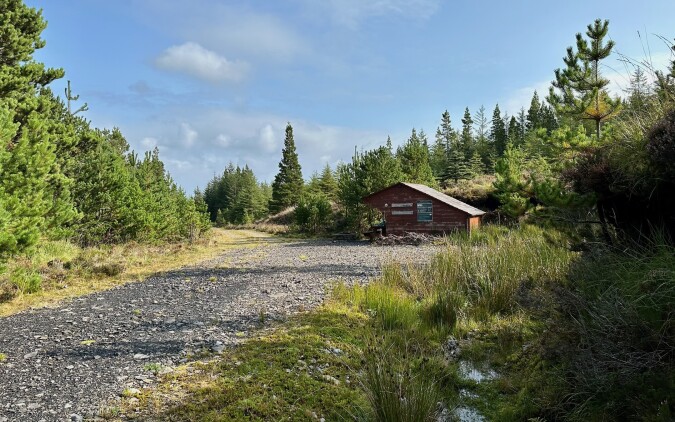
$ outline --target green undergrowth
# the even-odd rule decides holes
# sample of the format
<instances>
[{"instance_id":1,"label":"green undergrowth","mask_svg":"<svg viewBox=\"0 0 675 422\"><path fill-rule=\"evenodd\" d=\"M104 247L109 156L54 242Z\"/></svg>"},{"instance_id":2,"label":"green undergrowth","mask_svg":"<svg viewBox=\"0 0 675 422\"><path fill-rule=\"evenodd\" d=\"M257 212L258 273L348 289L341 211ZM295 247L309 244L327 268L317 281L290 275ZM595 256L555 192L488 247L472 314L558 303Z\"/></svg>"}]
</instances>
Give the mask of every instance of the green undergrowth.
<instances>
[{"instance_id":1,"label":"green undergrowth","mask_svg":"<svg viewBox=\"0 0 675 422\"><path fill-rule=\"evenodd\" d=\"M280 326L261 332L259 336L247 341L239 347L226 350L218 359L208 362L198 362L179 369L166 377L152 397L139 404L126 402L123 408L124 416L141 419L207 421L267 420L283 421L308 420L323 418L327 420L350 420L363 414L365 407L365 397L361 390L357 373L362 364L362 353L369 330L369 322L366 315L332 303L312 312L304 313L291 318Z\"/></svg>"},{"instance_id":2,"label":"green undergrowth","mask_svg":"<svg viewBox=\"0 0 675 422\"><path fill-rule=\"evenodd\" d=\"M213 229L205 236L193 242L184 241L157 243L129 243L82 247L67 241L45 241L37 248L8 262L5 272L0 272L0 316L10 315L32 307L52 305L62 300L108 289L126 282L142 279L152 274L177 269L183 266L213 258L226 251L237 249L251 248L274 240L271 236L251 231Z\"/></svg>"},{"instance_id":3,"label":"green undergrowth","mask_svg":"<svg viewBox=\"0 0 675 422\"><path fill-rule=\"evenodd\" d=\"M388 264L380 277L363 287L336 283L327 302L315 310L295 316L209 363L196 363L171 375L142 404L126 408L125 416L137 414L143 420L301 420L429 421L461 411L477 412L489 421L667 420L673 415L670 394L673 389L673 311L675 254L671 246L654 246L615 249L599 247L584 253L573 252L565 236L551 229L524 226L513 229L489 226L473 234L448 237L446 247L426 265ZM461 348L460 356L449 357L450 343Z\"/></svg>"}]
</instances>

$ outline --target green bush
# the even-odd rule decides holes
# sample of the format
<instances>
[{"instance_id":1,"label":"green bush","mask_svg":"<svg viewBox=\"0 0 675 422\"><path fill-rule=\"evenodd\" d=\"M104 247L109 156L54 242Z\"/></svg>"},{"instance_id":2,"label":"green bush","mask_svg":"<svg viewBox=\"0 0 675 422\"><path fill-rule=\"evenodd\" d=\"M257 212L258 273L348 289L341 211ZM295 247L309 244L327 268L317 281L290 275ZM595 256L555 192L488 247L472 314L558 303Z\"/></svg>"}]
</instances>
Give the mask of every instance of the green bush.
<instances>
[{"instance_id":1,"label":"green bush","mask_svg":"<svg viewBox=\"0 0 675 422\"><path fill-rule=\"evenodd\" d=\"M42 279L39 273L19 267L13 270L10 276L10 282L20 291L24 294L36 293L41 290Z\"/></svg>"},{"instance_id":2,"label":"green bush","mask_svg":"<svg viewBox=\"0 0 675 422\"><path fill-rule=\"evenodd\" d=\"M574 266L570 275L570 292L563 302L566 320L551 328L561 333L561 327L568 327L568 335L574 342L561 359L568 369L566 373L568 411L573 420L617 420L627 416L644 420L667 420L675 414L675 403L672 399L672 393L675 389L675 316L673 312L675 301L675 248L659 241L647 247L637 246L620 250L601 249L592 251Z\"/></svg>"},{"instance_id":3,"label":"green bush","mask_svg":"<svg viewBox=\"0 0 675 422\"><path fill-rule=\"evenodd\" d=\"M295 210L295 216L296 224L303 230L312 233L317 233L326 230L331 223L332 211L332 207L330 202L324 194L305 194L300 200Z\"/></svg>"}]
</instances>

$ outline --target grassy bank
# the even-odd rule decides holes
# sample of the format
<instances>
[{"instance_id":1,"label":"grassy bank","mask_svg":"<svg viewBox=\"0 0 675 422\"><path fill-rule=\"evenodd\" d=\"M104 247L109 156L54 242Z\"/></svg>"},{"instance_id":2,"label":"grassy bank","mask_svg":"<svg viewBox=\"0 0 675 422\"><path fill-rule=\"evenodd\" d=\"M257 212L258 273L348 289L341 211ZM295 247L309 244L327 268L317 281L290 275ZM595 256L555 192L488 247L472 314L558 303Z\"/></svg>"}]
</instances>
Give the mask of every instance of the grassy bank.
<instances>
[{"instance_id":1,"label":"grassy bank","mask_svg":"<svg viewBox=\"0 0 675 422\"><path fill-rule=\"evenodd\" d=\"M450 335L459 339L474 338L472 343L462 343L464 356L479 364L485 363L499 370L505 364L509 351L537 330L537 324L526 317L515 301L523 282L539 286L564 275L573 257L560 237L547 238L540 229L528 228L513 233L494 228L472 237L460 236L450 239L447 250L424 268L393 264L384 268L383 276L366 287L349 287L337 284L330 299L319 309L296 317L210 363L188 365L166 379L157 391L147 393L141 401L126 402L124 412L128 417L138 411L144 417L173 420L284 420L283 415L291 415L286 420L321 418L371 420L427 420L439 412L438 401L452 409L462 402L462 394L482 394L487 387L463 378L461 374L465 368L459 361L446 359L444 347ZM482 411L488 410L487 403L472 403ZM511 399L502 397L505 404Z\"/></svg>"},{"instance_id":2,"label":"grassy bank","mask_svg":"<svg viewBox=\"0 0 675 422\"><path fill-rule=\"evenodd\" d=\"M268 235L248 230L231 230L213 229L203 238L193 243L179 242L156 245L132 243L85 248L81 248L69 242L46 242L44 246L27 256L9 263L6 273L0 276L0 316L6 316L33 307L47 306L57 303L61 300L111 288L118 285L133 281L141 280L155 273L172 270L188 265L213 258L228 250L245 247L253 247L266 239Z\"/></svg>"},{"instance_id":3,"label":"grassy bank","mask_svg":"<svg viewBox=\"0 0 675 422\"><path fill-rule=\"evenodd\" d=\"M572 252L564 234L527 225L515 230L490 226L471 236L449 237L447 248L427 266L387 265L381 277L366 286L347 287L337 283L329 300L319 309L293 317L287 322L260 333L259 337L208 362L190 363L165 378L156 391L147 390L131 400L125 398L115 415L162 420L338 420L419 421L434 420L441 412L452 418L481 415L487 420L504 421L543 420L670 420L673 413L669 395L673 388L673 310L675 282L675 255L672 247L654 244L647 247L614 249L599 246L584 253Z\"/></svg>"}]
</instances>

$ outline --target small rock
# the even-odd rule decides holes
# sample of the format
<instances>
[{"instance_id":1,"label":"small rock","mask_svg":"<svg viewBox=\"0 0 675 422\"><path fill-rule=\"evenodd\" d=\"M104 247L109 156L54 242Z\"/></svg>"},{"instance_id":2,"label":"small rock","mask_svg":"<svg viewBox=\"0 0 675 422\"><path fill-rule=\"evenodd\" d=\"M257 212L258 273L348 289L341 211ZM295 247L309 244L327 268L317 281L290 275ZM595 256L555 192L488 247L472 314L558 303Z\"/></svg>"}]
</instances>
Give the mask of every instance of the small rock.
<instances>
[{"instance_id":1,"label":"small rock","mask_svg":"<svg viewBox=\"0 0 675 422\"><path fill-rule=\"evenodd\" d=\"M29 403L27 407L27 409L32 410L38 409L41 405L38 403Z\"/></svg>"},{"instance_id":2,"label":"small rock","mask_svg":"<svg viewBox=\"0 0 675 422\"><path fill-rule=\"evenodd\" d=\"M83 417L81 415L75 414L71 414L69 417L70 421L73 422L81 422L83 421Z\"/></svg>"},{"instance_id":3,"label":"small rock","mask_svg":"<svg viewBox=\"0 0 675 422\"><path fill-rule=\"evenodd\" d=\"M443 350L445 358L450 361L454 361L458 359L461 355L461 349L458 341L454 337L450 337L443 346Z\"/></svg>"},{"instance_id":4,"label":"small rock","mask_svg":"<svg viewBox=\"0 0 675 422\"><path fill-rule=\"evenodd\" d=\"M226 347L222 344L215 344L211 346L211 348L212 352L217 353L222 353L225 348Z\"/></svg>"},{"instance_id":5,"label":"small rock","mask_svg":"<svg viewBox=\"0 0 675 422\"><path fill-rule=\"evenodd\" d=\"M140 353L136 353L138 354L134 354L133 357L136 360L142 360L147 359L151 356Z\"/></svg>"},{"instance_id":6,"label":"small rock","mask_svg":"<svg viewBox=\"0 0 675 422\"><path fill-rule=\"evenodd\" d=\"M28 353L24 355L24 359L31 359L37 356L38 354L38 350L35 350L35 351Z\"/></svg>"}]
</instances>

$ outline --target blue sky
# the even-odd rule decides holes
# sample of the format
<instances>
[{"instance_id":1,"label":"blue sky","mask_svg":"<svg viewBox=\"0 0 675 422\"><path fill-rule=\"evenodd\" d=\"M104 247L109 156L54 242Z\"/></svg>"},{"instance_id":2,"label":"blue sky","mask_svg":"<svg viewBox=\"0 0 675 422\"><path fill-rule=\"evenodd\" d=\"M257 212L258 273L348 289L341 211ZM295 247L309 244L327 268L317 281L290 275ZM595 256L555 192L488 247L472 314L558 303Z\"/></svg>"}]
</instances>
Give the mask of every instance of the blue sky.
<instances>
[{"instance_id":1,"label":"blue sky","mask_svg":"<svg viewBox=\"0 0 675 422\"><path fill-rule=\"evenodd\" d=\"M222 171L228 162L250 165L261 180L272 180L278 168L286 122L291 122L305 178L325 165L349 160L355 147L368 149L384 143L390 134L395 145L404 142L413 127L426 130L431 142L442 112L448 109L456 127L467 105L473 113L483 104L490 117L496 103L509 114L528 104L535 88L544 97L555 68L561 67L566 47L574 44L574 36L597 18L610 19L610 37L617 43L616 51L637 59L644 59L648 41L654 63L663 67L670 57L665 46L654 34L675 38L675 2L667 0L636 2L620 1L541 1L332 0L225 1L209 0L28 0L27 4L42 9L49 24L43 35L48 45L35 55L38 60L66 70L66 78L53 84L53 89L62 95L66 79L71 79L74 92L90 105L85 115L96 127L120 127L134 150L143 151L159 146L161 156L175 180L189 192ZM617 93L627 78L626 67L614 58L605 70Z\"/></svg>"}]
</instances>

